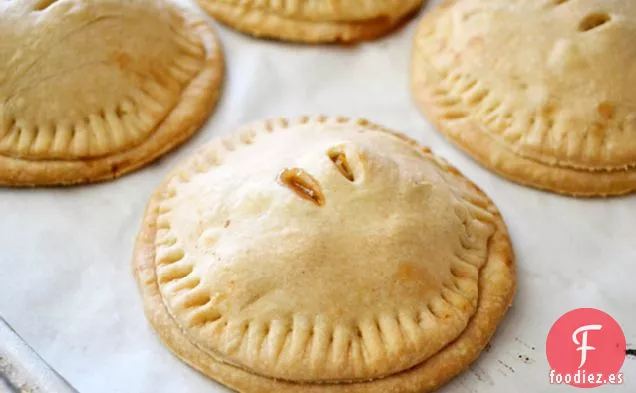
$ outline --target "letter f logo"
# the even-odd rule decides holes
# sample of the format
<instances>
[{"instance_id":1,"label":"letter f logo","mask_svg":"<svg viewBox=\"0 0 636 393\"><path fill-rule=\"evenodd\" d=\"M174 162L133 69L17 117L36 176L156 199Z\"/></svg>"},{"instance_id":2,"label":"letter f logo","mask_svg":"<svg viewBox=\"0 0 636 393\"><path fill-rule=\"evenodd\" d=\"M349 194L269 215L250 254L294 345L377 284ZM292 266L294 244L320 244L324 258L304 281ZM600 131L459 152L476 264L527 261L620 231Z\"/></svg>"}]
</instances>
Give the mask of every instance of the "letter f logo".
<instances>
[{"instance_id":1,"label":"letter f logo","mask_svg":"<svg viewBox=\"0 0 636 393\"><path fill-rule=\"evenodd\" d=\"M593 330L601 330L602 325L585 325L575 330L572 336L572 339L575 344L580 345L576 350L581 352L581 362L578 368L580 369L586 363L588 350L595 350L596 348L587 345L588 341L588 331ZM582 339L580 343L577 338L578 334L582 332Z\"/></svg>"}]
</instances>

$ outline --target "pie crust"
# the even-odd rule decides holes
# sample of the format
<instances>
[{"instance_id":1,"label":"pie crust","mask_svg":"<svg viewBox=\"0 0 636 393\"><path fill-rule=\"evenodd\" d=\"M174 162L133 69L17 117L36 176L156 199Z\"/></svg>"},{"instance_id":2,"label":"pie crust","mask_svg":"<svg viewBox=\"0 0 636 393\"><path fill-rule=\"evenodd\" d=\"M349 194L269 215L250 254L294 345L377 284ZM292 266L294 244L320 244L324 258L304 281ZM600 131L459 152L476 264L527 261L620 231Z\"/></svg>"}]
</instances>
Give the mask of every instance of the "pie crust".
<instances>
[{"instance_id":1,"label":"pie crust","mask_svg":"<svg viewBox=\"0 0 636 393\"><path fill-rule=\"evenodd\" d=\"M522 0L512 2L505 0L447 1L424 17L417 31L413 49L412 90L419 107L444 134L486 167L516 182L550 191L577 196L600 196L624 194L636 190L636 102L632 86L636 85L634 62L636 55L636 3L617 0L598 1Z\"/></svg>"},{"instance_id":2,"label":"pie crust","mask_svg":"<svg viewBox=\"0 0 636 393\"><path fill-rule=\"evenodd\" d=\"M196 13L178 8L168 1L126 0L30 0L22 1L0 2L0 34L3 38L0 54L0 184L10 186L63 185L111 179L146 164L186 140L205 120L218 99L223 72L222 54L211 25Z\"/></svg>"},{"instance_id":3,"label":"pie crust","mask_svg":"<svg viewBox=\"0 0 636 393\"><path fill-rule=\"evenodd\" d=\"M505 225L494 204L472 183L441 158L407 138L366 121L343 118L305 117L293 120L277 119L253 124L227 137L211 142L168 176L151 198L135 248L133 263L148 319L165 344L181 359L210 377L240 392L422 392L436 389L468 366L482 352L511 303L515 288L514 258Z\"/></svg>"},{"instance_id":4,"label":"pie crust","mask_svg":"<svg viewBox=\"0 0 636 393\"><path fill-rule=\"evenodd\" d=\"M199 4L217 20L242 32L258 37L306 43L350 43L378 38L389 33L419 9L423 0L293 0L274 1L252 0L198 0Z\"/></svg>"}]
</instances>

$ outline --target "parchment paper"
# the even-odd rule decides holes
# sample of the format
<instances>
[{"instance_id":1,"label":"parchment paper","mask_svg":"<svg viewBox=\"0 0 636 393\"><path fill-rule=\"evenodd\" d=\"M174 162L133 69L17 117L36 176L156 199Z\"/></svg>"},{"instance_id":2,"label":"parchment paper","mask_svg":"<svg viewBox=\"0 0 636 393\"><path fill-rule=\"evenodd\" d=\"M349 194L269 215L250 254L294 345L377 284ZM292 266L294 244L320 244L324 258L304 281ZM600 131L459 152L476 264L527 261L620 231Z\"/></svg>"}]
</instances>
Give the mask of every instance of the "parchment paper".
<instances>
[{"instance_id":1,"label":"parchment paper","mask_svg":"<svg viewBox=\"0 0 636 393\"><path fill-rule=\"evenodd\" d=\"M200 133L180 149L150 166L114 182L82 187L27 190L0 189L0 313L36 351L81 392L110 393L228 392L223 388L192 370L163 347L144 318L140 297L131 274L130 259L134 241L145 206L154 188L170 169L210 138L225 134L244 122L269 117L315 114L361 116L410 135L449 160L474 181L495 201L507 222L515 247L518 266L518 293L516 301L488 349L472 367L443 389L443 393L487 393L576 391L568 386L553 386L548 383L549 368L545 354L545 340L550 327L563 313L578 307L598 307L613 316L623 327L629 344L636 345L636 196L606 200L577 200L532 190L508 182L486 171L443 139L413 106L408 86L411 43L415 22L382 40L349 47L291 45L252 39L217 25L225 49L228 75L220 104ZM627 357L624 367L625 385L599 388L606 392L636 392L636 358Z\"/></svg>"}]
</instances>

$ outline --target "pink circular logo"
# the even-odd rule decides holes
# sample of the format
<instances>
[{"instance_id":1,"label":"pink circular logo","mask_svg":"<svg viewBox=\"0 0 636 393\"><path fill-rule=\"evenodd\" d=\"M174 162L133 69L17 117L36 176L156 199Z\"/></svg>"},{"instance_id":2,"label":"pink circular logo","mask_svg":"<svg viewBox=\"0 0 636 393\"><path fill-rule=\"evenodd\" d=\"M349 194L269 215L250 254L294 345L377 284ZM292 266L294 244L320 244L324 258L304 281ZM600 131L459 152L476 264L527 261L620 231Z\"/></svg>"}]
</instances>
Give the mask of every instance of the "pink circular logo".
<instances>
[{"instance_id":1,"label":"pink circular logo","mask_svg":"<svg viewBox=\"0 0 636 393\"><path fill-rule=\"evenodd\" d=\"M620 326L611 316L604 312L593 308L581 308L570 311L558 319L552 327L548 335L546 346L547 358L551 368L550 375L550 382L559 384L563 383L582 388L590 388L608 384L621 384L623 376L619 372L625 360L626 354L626 339Z\"/></svg>"}]
</instances>

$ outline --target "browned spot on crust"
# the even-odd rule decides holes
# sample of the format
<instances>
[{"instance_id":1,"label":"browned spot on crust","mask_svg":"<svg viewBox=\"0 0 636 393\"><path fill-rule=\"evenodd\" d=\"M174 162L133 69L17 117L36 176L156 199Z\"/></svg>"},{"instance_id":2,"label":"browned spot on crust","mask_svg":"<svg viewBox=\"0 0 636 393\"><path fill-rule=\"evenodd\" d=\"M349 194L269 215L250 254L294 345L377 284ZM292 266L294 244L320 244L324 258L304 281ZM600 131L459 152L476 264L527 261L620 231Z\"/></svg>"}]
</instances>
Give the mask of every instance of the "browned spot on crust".
<instances>
[{"instance_id":1,"label":"browned spot on crust","mask_svg":"<svg viewBox=\"0 0 636 393\"><path fill-rule=\"evenodd\" d=\"M440 9L444 9L449 8L453 5L455 4L455 0L444 0L439 6Z\"/></svg>"},{"instance_id":2,"label":"browned spot on crust","mask_svg":"<svg viewBox=\"0 0 636 393\"><path fill-rule=\"evenodd\" d=\"M556 110L556 106L552 103L547 103L542 109L542 114L548 117L552 116Z\"/></svg>"},{"instance_id":3,"label":"browned spot on crust","mask_svg":"<svg viewBox=\"0 0 636 393\"><path fill-rule=\"evenodd\" d=\"M615 113L615 107L612 103L605 101L601 101L598 106L597 109L602 118L606 120L610 120L614 117Z\"/></svg>"},{"instance_id":4,"label":"browned spot on crust","mask_svg":"<svg viewBox=\"0 0 636 393\"><path fill-rule=\"evenodd\" d=\"M470 38L467 44L468 48L477 51L482 51L485 45L485 41L483 37L477 36L473 36L475 37Z\"/></svg>"},{"instance_id":5,"label":"browned spot on crust","mask_svg":"<svg viewBox=\"0 0 636 393\"><path fill-rule=\"evenodd\" d=\"M440 287L437 281L423 268L412 262L401 262L397 268L394 279L404 285L408 285L423 296L432 291L438 291Z\"/></svg>"},{"instance_id":6,"label":"browned spot on crust","mask_svg":"<svg viewBox=\"0 0 636 393\"><path fill-rule=\"evenodd\" d=\"M117 64L119 68L124 69L128 69L132 61L131 57L127 54L122 52L116 52L114 56L115 63Z\"/></svg>"}]
</instances>

